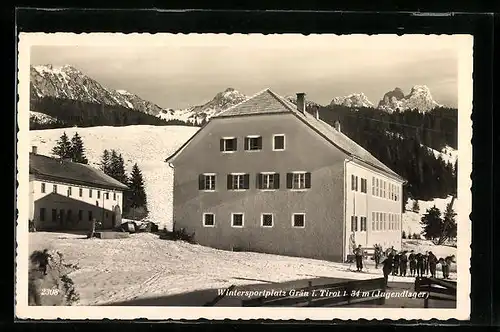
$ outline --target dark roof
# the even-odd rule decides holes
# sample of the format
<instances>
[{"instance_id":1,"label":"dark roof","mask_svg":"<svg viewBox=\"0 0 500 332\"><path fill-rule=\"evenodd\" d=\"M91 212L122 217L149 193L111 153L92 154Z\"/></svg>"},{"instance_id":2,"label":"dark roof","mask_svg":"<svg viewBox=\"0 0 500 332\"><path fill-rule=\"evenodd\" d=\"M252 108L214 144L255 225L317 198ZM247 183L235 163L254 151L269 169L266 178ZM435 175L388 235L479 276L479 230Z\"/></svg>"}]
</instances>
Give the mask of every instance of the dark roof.
<instances>
[{"instance_id":1,"label":"dark roof","mask_svg":"<svg viewBox=\"0 0 500 332\"><path fill-rule=\"evenodd\" d=\"M294 104L273 92L269 89L266 89L238 104L216 115L212 119L228 117L263 114L292 113L312 129L318 133L332 144L354 158L393 176L404 181L403 178L381 162L365 149L344 134L337 130L327 123L306 112L304 113L300 112ZM166 160L168 161L175 157L187 144L189 141Z\"/></svg>"},{"instance_id":2,"label":"dark roof","mask_svg":"<svg viewBox=\"0 0 500 332\"><path fill-rule=\"evenodd\" d=\"M58 159L42 155L30 153L29 168L29 173L34 175L38 179L44 179L76 184L92 186L100 188L127 190L127 186L107 175L103 172L91 166L70 161Z\"/></svg>"}]
</instances>

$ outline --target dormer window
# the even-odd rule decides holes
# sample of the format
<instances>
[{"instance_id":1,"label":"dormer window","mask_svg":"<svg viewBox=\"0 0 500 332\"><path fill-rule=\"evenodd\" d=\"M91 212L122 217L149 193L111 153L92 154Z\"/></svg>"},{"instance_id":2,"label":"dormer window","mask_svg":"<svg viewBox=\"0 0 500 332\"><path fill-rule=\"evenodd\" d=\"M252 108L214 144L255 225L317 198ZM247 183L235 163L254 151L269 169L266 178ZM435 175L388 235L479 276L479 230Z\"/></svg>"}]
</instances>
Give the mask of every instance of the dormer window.
<instances>
[{"instance_id":1,"label":"dormer window","mask_svg":"<svg viewBox=\"0 0 500 332\"><path fill-rule=\"evenodd\" d=\"M237 138L233 137L225 137L221 139L220 140L220 151L225 152L233 152L237 150Z\"/></svg>"},{"instance_id":2,"label":"dormer window","mask_svg":"<svg viewBox=\"0 0 500 332\"><path fill-rule=\"evenodd\" d=\"M248 151L257 151L262 149L262 137L257 135L253 135L245 137L245 150Z\"/></svg>"}]
</instances>

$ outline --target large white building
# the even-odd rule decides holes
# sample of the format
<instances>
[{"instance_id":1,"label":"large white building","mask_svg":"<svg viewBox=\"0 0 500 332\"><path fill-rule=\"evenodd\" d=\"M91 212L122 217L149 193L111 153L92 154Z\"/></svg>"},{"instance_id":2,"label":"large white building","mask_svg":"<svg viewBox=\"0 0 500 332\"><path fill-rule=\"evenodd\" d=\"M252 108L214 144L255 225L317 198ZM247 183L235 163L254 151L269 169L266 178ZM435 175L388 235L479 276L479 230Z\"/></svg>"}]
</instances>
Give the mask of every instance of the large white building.
<instances>
[{"instance_id":1,"label":"large white building","mask_svg":"<svg viewBox=\"0 0 500 332\"><path fill-rule=\"evenodd\" d=\"M94 167L87 165L37 154L36 147L33 147L30 157L29 166L29 183L30 187L29 196L30 208L29 215L37 230L67 230L88 229L93 218L102 223L103 228L110 229L121 224L121 213L123 206L123 193L128 187Z\"/></svg>"}]
</instances>

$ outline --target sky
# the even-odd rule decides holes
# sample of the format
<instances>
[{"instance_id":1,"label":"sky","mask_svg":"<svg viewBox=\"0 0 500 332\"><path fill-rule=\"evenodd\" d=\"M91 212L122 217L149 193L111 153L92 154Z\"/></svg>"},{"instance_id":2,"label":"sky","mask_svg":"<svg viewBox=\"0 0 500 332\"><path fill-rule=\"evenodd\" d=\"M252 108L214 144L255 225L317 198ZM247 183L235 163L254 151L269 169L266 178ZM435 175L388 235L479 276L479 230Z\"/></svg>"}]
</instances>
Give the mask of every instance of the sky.
<instances>
[{"instance_id":1,"label":"sky","mask_svg":"<svg viewBox=\"0 0 500 332\"><path fill-rule=\"evenodd\" d=\"M396 35L288 35L166 34L145 35L99 34L60 36L52 34L31 45L30 64L72 65L107 88L127 90L164 108L178 109L202 104L210 100L219 92L231 87L250 96L268 87L282 96L293 95L298 92L305 92L308 99L324 105L329 104L334 97L363 92L376 106L385 93L398 87L408 94L414 85L427 85L434 99L441 104L457 108L459 44L454 36Z\"/></svg>"}]
</instances>

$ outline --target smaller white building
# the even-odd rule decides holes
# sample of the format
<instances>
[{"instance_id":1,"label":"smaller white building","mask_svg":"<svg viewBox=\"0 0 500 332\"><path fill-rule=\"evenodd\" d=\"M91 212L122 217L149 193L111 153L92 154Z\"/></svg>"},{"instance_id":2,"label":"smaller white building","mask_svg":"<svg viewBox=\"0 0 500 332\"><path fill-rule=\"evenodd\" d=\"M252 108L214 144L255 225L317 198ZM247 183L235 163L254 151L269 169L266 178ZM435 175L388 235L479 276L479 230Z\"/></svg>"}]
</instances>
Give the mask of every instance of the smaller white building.
<instances>
[{"instance_id":1,"label":"smaller white building","mask_svg":"<svg viewBox=\"0 0 500 332\"><path fill-rule=\"evenodd\" d=\"M92 219L102 222L103 228L110 229L121 224L121 214L123 206L123 193L128 187L98 169L87 165L37 154L34 146L30 156L29 166L30 204L30 218L34 223L37 230L78 230L89 229Z\"/></svg>"}]
</instances>

